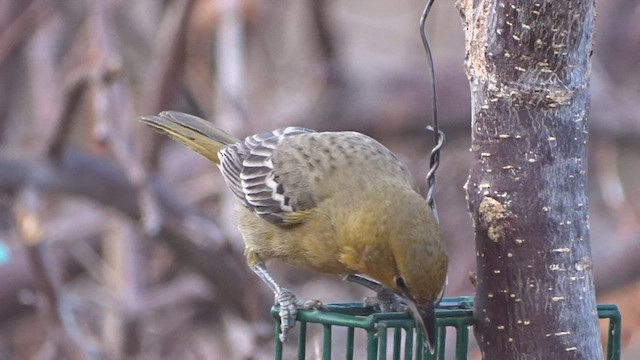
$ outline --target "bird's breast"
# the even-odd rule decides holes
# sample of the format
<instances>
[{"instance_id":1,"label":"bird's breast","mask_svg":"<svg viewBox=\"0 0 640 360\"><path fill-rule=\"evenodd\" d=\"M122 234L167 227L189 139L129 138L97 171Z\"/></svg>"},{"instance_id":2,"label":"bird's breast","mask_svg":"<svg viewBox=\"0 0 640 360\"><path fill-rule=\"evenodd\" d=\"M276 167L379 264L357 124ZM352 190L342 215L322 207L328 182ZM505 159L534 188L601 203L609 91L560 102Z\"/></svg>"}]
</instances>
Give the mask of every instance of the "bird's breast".
<instances>
[{"instance_id":1,"label":"bird's breast","mask_svg":"<svg viewBox=\"0 0 640 360\"><path fill-rule=\"evenodd\" d=\"M272 224L258 217L244 206L240 205L236 207L236 218L245 243L247 254L251 253L256 254L263 260L278 259L292 265L320 272L340 274L353 273L355 272L340 261L340 254L342 250L341 240L331 220L326 216L320 213L312 215L303 223L290 226L280 226Z\"/></svg>"}]
</instances>

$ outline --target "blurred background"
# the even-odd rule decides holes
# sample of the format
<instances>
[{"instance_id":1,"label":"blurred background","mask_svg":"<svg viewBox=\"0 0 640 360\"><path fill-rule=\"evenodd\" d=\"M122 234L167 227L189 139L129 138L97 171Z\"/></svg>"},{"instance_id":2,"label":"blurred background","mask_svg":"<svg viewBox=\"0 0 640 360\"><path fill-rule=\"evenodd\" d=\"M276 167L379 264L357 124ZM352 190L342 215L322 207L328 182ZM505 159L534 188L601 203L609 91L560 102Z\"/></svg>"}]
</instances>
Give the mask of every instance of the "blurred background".
<instances>
[{"instance_id":1,"label":"blurred background","mask_svg":"<svg viewBox=\"0 0 640 360\"><path fill-rule=\"evenodd\" d=\"M243 245L229 211L230 196L214 165L136 122L136 116L172 109L200 115L240 137L286 125L298 125L321 130L357 130L379 139L406 162L423 186L434 136L423 129L431 123L428 67L417 28L423 1L359 0L328 1L246 0L4 0L0 2L0 359L270 359L273 351L273 323L268 313L274 297L244 264ZM640 357L640 280L640 8L640 1L599 0L593 61L589 180L591 233L598 301L619 304L623 314L623 352L628 359ZM467 274L475 268L473 231L462 188L470 162L470 99L465 73L462 25L453 1L439 1L429 17L428 30L436 66L440 121L448 140L443 152L436 197L451 259L447 296L474 294ZM358 301L371 293L336 277L305 272L275 262L270 265L276 278L303 298L319 298L326 302ZM310 344L320 344L318 336L310 334ZM338 345L344 337L333 335Z\"/></svg>"}]
</instances>

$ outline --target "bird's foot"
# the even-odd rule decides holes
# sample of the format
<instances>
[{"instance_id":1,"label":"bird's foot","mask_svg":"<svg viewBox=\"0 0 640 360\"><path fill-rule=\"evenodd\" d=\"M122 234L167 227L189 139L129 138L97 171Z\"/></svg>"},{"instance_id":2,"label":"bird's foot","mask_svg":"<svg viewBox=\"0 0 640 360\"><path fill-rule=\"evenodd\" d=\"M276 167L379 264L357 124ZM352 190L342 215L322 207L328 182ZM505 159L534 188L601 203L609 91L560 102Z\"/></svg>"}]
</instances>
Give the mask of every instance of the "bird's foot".
<instances>
[{"instance_id":1,"label":"bird's foot","mask_svg":"<svg viewBox=\"0 0 640 360\"><path fill-rule=\"evenodd\" d=\"M408 307L401 297L396 294L390 290L385 288L382 288L377 291L377 295L375 296L365 297L364 302L365 306L375 307L379 307L381 312L402 312L407 311Z\"/></svg>"},{"instance_id":2,"label":"bird's foot","mask_svg":"<svg viewBox=\"0 0 640 360\"><path fill-rule=\"evenodd\" d=\"M295 326L297 315L299 309L310 310L315 310L326 309L322 302L318 300L301 301L297 299L294 293L286 289L281 289L275 296L275 300L280 306L279 314L281 321L281 334L279 335L281 342L286 342L288 339L288 332Z\"/></svg>"},{"instance_id":3,"label":"bird's foot","mask_svg":"<svg viewBox=\"0 0 640 360\"><path fill-rule=\"evenodd\" d=\"M407 306L402 298L378 282L370 279L361 275L351 274L343 277L344 280L356 283L376 292L377 296L366 297L363 301L365 306L372 307L378 307L381 312L403 311L407 311Z\"/></svg>"}]
</instances>

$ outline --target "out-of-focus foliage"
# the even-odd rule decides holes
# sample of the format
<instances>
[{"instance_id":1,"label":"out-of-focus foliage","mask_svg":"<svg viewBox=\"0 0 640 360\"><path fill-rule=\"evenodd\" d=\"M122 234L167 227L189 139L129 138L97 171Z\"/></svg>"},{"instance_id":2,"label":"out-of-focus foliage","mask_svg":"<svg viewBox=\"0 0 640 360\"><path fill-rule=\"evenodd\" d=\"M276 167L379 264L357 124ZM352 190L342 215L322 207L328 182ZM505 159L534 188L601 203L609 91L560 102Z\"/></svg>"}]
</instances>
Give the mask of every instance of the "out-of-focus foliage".
<instances>
[{"instance_id":1,"label":"out-of-focus foliage","mask_svg":"<svg viewBox=\"0 0 640 360\"><path fill-rule=\"evenodd\" d=\"M152 358L157 359L270 359L272 352L271 295L244 264L242 244L229 213L229 196L213 165L137 123L136 116L172 109L205 116L238 136L286 125L300 125L321 130L354 129L374 136L401 156L420 180L426 175L432 138L424 129L430 118L429 78L417 24L423 5L421 1L146 0L28 0L0 2L0 359ZM640 352L636 300L640 294L640 178L640 102L640 50L639 3L614 0L599 2L596 46L593 58L590 161L590 213L595 272L600 301L619 303L624 313L624 351L631 359ZM467 272L474 270L473 234L462 189L467 176L470 115L468 85L463 69L463 41L460 21L452 3L438 3L427 23L435 57L441 121L448 138L438 176L437 202L451 257L448 295L472 294ZM370 293L334 277L308 273L274 263L275 274L302 297L334 301L355 301Z\"/></svg>"}]
</instances>

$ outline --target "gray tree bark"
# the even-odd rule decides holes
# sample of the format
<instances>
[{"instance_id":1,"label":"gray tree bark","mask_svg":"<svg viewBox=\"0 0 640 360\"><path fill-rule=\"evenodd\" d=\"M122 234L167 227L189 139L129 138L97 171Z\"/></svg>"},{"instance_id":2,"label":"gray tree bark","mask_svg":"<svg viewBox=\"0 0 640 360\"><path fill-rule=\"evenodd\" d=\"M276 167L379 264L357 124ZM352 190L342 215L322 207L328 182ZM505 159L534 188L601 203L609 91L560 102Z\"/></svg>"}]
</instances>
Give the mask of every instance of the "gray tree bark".
<instances>
[{"instance_id":1,"label":"gray tree bark","mask_svg":"<svg viewBox=\"0 0 640 360\"><path fill-rule=\"evenodd\" d=\"M475 333L484 359L602 359L602 351L598 328L588 227L586 182L590 60L594 19L594 2L590 0L555 1L551 0L460 0L459 6L466 34L466 69L472 93L472 152L475 160L466 186L469 209L475 224L477 257L477 292L475 302Z\"/></svg>"}]
</instances>

